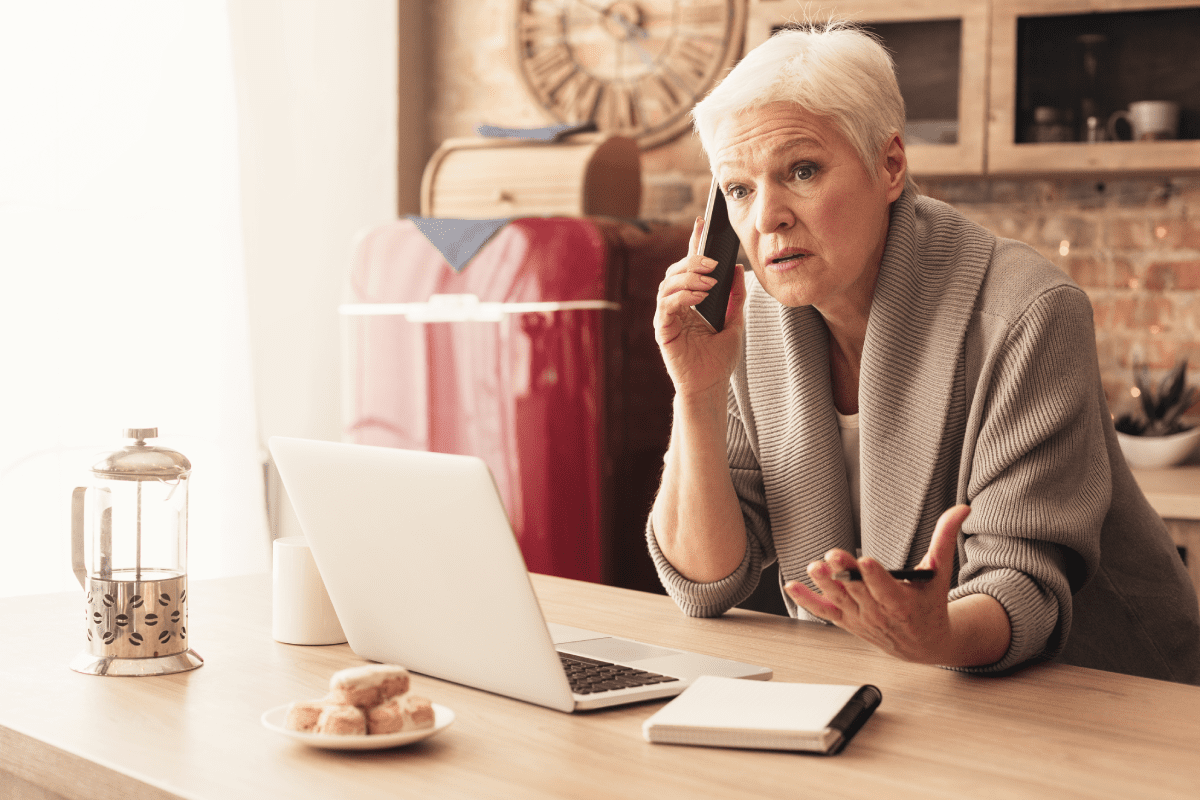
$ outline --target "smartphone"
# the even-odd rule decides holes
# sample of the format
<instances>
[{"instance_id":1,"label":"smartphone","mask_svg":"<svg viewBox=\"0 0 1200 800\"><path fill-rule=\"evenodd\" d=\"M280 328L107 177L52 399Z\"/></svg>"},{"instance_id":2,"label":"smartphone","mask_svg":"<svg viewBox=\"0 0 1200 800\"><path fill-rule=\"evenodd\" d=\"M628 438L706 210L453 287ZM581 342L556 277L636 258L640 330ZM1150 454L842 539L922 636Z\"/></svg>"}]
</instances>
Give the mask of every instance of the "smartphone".
<instances>
[{"instance_id":1,"label":"smartphone","mask_svg":"<svg viewBox=\"0 0 1200 800\"><path fill-rule=\"evenodd\" d=\"M733 279L736 273L735 265L740 245L739 240L730 223L724 196L715 177L710 188L704 217L705 221L699 248L701 254L717 261L717 265L710 274L718 281L709 291L707 297L693 308L699 314L714 333L719 332L723 329Z\"/></svg>"},{"instance_id":2,"label":"smartphone","mask_svg":"<svg viewBox=\"0 0 1200 800\"><path fill-rule=\"evenodd\" d=\"M895 579L916 582L925 582L931 580L935 574L935 570L923 569L913 569L909 570L889 570L889 574ZM855 569L849 569L832 574L833 579L843 581L862 581L861 572Z\"/></svg>"}]
</instances>

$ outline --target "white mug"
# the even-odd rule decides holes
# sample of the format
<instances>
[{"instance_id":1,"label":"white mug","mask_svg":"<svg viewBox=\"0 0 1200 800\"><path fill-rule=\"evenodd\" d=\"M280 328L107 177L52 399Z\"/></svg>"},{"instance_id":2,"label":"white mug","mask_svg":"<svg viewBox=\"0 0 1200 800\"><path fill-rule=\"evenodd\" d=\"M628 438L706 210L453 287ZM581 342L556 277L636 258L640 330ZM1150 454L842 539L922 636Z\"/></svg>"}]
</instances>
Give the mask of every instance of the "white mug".
<instances>
[{"instance_id":1,"label":"white mug","mask_svg":"<svg viewBox=\"0 0 1200 800\"><path fill-rule=\"evenodd\" d=\"M1180 112L1179 104L1168 101L1139 101L1130 104L1128 110L1120 110L1110 115L1107 125L1110 140L1119 140L1116 131L1116 121L1123 119L1128 123L1132 131L1133 141L1147 141L1176 139L1178 135Z\"/></svg>"},{"instance_id":2,"label":"white mug","mask_svg":"<svg viewBox=\"0 0 1200 800\"><path fill-rule=\"evenodd\" d=\"M305 645L323 645L344 643L346 638L304 536L276 538L273 543L272 634L274 639L283 643Z\"/></svg>"}]
</instances>

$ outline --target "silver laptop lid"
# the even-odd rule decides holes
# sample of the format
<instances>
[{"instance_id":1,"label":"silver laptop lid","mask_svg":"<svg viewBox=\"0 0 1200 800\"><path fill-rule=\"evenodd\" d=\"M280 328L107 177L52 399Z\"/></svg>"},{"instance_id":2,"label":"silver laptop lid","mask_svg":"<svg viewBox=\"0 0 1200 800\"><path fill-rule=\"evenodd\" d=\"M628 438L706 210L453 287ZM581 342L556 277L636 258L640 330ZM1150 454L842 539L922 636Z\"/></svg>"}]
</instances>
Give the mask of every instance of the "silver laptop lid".
<instances>
[{"instance_id":1,"label":"silver laptop lid","mask_svg":"<svg viewBox=\"0 0 1200 800\"><path fill-rule=\"evenodd\" d=\"M490 472L483 461L474 457L275 437L268 444L351 648L363 658L405 666L417 672L564 711L575 707L571 693Z\"/></svg>"}]
</instances>

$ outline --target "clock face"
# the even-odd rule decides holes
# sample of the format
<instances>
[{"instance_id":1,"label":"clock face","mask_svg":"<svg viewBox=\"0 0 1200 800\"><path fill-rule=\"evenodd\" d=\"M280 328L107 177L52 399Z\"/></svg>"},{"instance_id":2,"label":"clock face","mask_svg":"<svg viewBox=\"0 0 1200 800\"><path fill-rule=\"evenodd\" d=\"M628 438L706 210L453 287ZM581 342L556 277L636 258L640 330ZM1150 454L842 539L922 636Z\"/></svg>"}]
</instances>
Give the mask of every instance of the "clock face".
<instances>
[{"instance_id":1,"label":"clock face","mask_svg":"<svg viewBox=\"0 0 1200 800\"><path fill-rule=\"evenodd\" d=\"M562 123L594 121L600 130L634 137L644 149L672 139L690 124L690 109L718 80L739 54L744 22L744 0L519 0L517 11L517 55L523 77L540 104Z\"/></svg>"}]
</instances>

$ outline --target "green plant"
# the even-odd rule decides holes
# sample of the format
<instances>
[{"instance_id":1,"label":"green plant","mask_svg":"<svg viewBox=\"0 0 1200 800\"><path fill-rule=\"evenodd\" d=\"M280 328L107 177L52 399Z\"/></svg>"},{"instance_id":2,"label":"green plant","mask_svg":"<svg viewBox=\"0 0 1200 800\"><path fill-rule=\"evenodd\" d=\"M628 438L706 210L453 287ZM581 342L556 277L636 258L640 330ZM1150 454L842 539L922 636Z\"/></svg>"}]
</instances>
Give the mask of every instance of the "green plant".
<instances>
[{"instance_id":1,"label":"green plant","mask_svg":"<svg viewBox=\"0 0 1200 800\"><path fill-rule=\"evenodd\" d=\"M1141 415L1123 414L1115 423L1116 430L1126 434L1144 436L1165 436L1188 430L1193 426L1183 422L1181 418L1197 399L1197 387L1188 386L1186 380L1187 362L1184 358L1161 381L1156 389L1151 385L1148 368L1143 364L1133 366L1134 382L1140 402Z\"/></svg>"}]
</instances>

